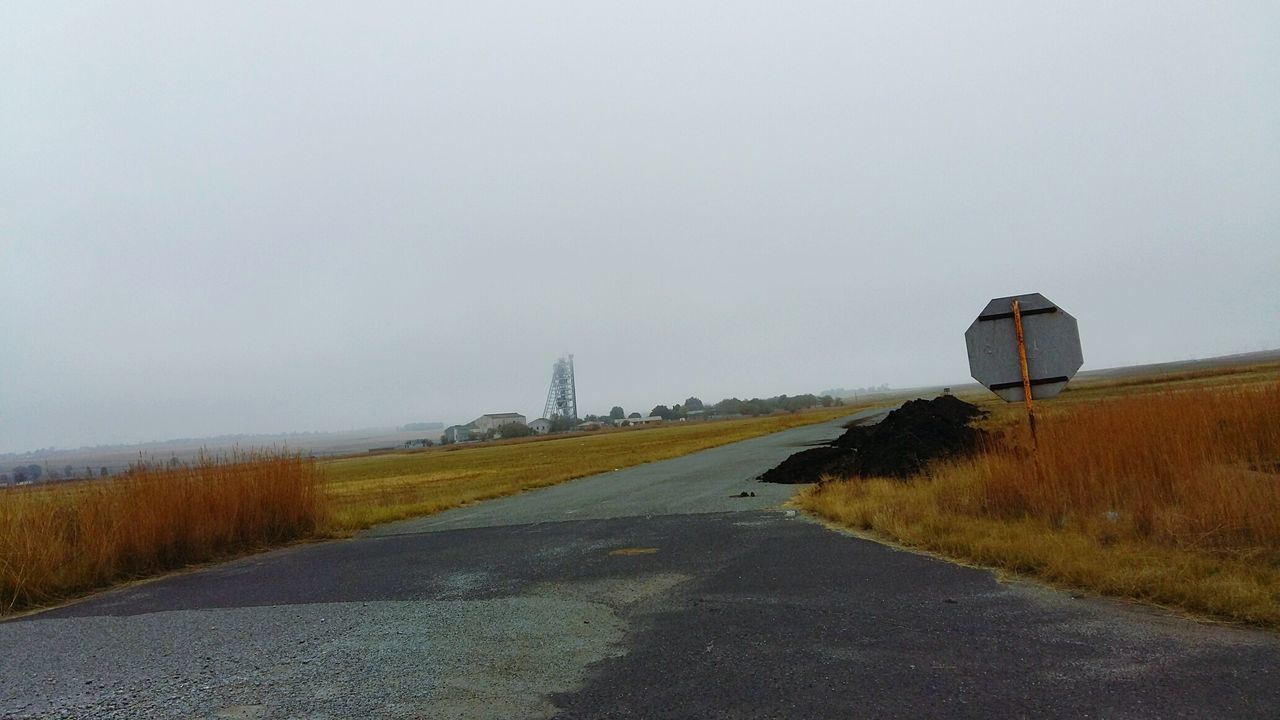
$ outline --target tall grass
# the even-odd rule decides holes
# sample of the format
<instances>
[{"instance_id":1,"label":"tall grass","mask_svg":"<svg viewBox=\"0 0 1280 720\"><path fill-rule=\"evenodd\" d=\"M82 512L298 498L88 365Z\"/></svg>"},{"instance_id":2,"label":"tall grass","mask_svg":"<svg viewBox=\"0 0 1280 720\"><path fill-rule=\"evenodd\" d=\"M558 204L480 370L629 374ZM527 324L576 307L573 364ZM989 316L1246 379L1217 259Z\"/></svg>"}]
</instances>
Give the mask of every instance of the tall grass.
<instances>
[{"instance_id":1,"label":"tall grass","mask_svg":"<svg viewBox=\"0 0 1280 720\"><path fill-rule=\"evenodd\" d=\"M833 481L807 491L799 503L818 514L851 526L882 533L907 544L1097 592L1152 601L1237 620L1280 626L1280 393L1280 384L1272 380L1247 386L1148 391L1080 402L1043 403L1039 420L1039 448L1034 451L1024 426L1011 411L1002 411L987 425L995 434L988 448L972 457L940 464L905 482L884 479Z\"/></svg>"},{"instance_id":2,"label":"tall grass","mask_svg":"<svg viewBox=\"0 0 1280 720\"><path fill-rule=\"evenodd\" d=\"M11 611L54 601L129 578L139 577L312 535L326 523L329 502L320 489L321 475L314 460L287 453L239 453L226 458L203 458L191 466L162 469L137 466L124 476L69 484L15 488L0 493L0 611Z\"/></svg>"},{"instance_id":3,"label":"tall grass","mask_svg":"<svg viewBox=\"0 0 1280 720\"><path fill-rule=\"evenodd\" d=\"M1230 551L1280 547L1280 477L1275 474L1280 458L1280 382L1256 388L1180 391L1131 396L1076 407L1041 418L1039 451L1026 453L1026 438L1018 431L995 445L977 464L980 493L956 510L1004 518L1040 517L1084 530L1098 537L1135 537L1168 546Z\"/></svg>"}]
</instances>

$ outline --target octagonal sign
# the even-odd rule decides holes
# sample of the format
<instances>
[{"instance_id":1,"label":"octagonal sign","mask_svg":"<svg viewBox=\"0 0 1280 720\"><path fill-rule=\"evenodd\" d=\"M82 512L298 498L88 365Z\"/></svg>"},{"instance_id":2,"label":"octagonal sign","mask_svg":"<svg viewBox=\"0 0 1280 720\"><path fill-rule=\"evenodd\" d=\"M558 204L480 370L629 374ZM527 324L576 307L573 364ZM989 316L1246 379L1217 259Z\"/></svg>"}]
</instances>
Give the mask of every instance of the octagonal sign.
<instances>
[{"instance_id":1,"label":"octagonal sign","mask_svg":"<svg viewBox=\"0 0 1280 720\"><path fill-rule=\"evenodd\" d=\"M1008 402L1024 401L1024 393L1012 303L1016 299L1021 313L1032 399L1052 398L1062 391L1084 362L1076 319L1038 293L992 299L965 333L971 376Z\"/></svg>"}]
</instances>

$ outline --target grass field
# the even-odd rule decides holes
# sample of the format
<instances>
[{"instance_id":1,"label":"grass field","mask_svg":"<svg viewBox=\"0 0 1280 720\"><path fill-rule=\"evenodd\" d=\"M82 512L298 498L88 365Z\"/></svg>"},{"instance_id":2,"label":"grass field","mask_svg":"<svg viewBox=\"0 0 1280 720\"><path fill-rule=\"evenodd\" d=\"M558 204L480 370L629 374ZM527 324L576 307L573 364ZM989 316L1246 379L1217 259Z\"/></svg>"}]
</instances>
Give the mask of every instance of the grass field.
<instances>
[{"instance_id":1,"label":"grass field","mask_svg":"<svg viewBox=\"0 0 1280 720\"><path fill-rule=\"evenodd\" d=\"M377 523L416 516L611 470L664 459L850 414L859 408L843 407L740 420L672 424L660 427L446 447L321 461L285 454L253 454L206 460L189 467L140 469L128 475L107 479L0 489L0 615L47 604L117 583L301 540L342 536Z\"/></svg>"},{"instance_id":2,"label":"grass field","mask_svg":"<svg viewBox=\"0 0 1280 720\"><path fill-rule=\"evenodd\" d=\"M1069 587L1180 608L1209 616L1280 628L1280 372L1278 364L1098 381L1073 387L1056 400L1038 404L1040 449L1034 451L1020 406L982 397L981 404L992 413L982 425L993 434L989 446L973 457L941 463L905 482L886 479L836 480L810 488L798 501L802 507L837 523L962 560L1035 576Z\"/></svg>"},{"instance_id":3,"label":"grass field","mask_svg":"<svg viewBox=\"0 0 1280 720\"><path fill-rule=\"evenodd\" d=\"M748 419L694 423L675 423L659 427L475 445L456 445L416 452L346 458L326 462L326 493L332 502L334 529L348 532L391 520L429 514L470 503L625 467L670 458L803 425L846 416L860 408L847 406Z\"/></svg>"}]
</instances>

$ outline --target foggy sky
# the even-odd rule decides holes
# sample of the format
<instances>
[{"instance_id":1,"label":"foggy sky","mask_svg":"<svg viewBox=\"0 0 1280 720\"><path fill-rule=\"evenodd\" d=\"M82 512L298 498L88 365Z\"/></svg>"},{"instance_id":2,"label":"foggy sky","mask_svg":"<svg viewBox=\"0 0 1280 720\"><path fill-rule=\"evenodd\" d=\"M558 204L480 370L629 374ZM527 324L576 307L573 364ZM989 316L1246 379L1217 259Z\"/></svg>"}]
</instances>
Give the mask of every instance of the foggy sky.
<instances>
[{"instance_id":1,"label":"foggy sky","mask_svg":"<svg viewBox=\"0 0 1280 720\"><path fill-rule=\"evenodd\" d=\"M486 411L540 415L554 359L575 352L582 414L701 398L807 393L835 386L964 382L969 377L962 333L990 297L1038 290L1079 318L1087 369L1280 347L1280 11L1275 3L482 3L61 3L42 0L0 5L0 451L228 433L342 429L425 420L462 423Z\"/></svg>"}]
</instances>

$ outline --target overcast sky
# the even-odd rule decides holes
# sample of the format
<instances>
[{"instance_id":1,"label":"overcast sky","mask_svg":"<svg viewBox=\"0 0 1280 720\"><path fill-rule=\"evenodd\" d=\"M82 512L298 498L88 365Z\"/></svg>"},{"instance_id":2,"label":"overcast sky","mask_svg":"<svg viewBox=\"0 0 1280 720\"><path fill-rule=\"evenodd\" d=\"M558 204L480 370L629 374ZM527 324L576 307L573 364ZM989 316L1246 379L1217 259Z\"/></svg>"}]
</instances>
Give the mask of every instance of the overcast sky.
<instances>
[{"instance_id":1,"label":"overcast sky","mask_svg":"<svg viewBox=\"0 0 1280 720\"><path fill-rule=\"evenodd\" d=\"M1087 369L1280 347L1280 11L1276 2L855 3L331 2L71 3L35 0L0 6L0 451L229 433L343 429L430 420L461 423L487 411L541 412L554 359L575 352L581 412L646 411L658 402L819 391L836 385L961 383L968 377L963 331L990 297L1039 290L1079 318Z\"/></svg>"}]
</instances>

